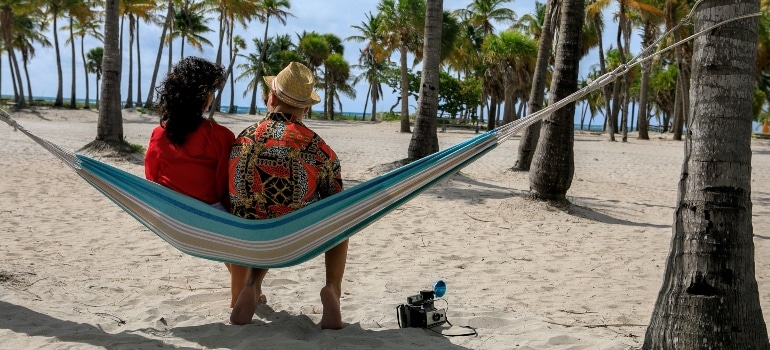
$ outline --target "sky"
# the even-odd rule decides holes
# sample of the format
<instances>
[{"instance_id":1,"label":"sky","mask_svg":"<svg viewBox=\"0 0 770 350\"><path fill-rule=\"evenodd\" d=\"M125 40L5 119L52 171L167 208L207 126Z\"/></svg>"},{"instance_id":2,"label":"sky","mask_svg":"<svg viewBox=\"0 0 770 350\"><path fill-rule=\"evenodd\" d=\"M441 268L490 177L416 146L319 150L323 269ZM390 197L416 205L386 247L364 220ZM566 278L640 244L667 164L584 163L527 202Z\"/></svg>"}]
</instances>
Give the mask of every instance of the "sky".
<instances>
[{"instance_id":1,"label":"sky","mask_svg":"<svg viewBox=\"0 0 770 350\"><path fill-rule=\"evenodd\" d=\"M315 31L322 34L332 33L343 39L360 33L350 26L362 24L368 12L375 13L379 0L337 0L326 2L311 0L293 0L289 11L295 17L289 17L285 26L274 19L270 20L268 36L287 34L295 38L297 33ZM57 90L56 54L54 49L37 47L35 57L31 59L28 65L33 95L37 97L55 97ZM157 53L161 31L160 27L142 22L140 28L141 76L142 102L146 99ZM59 30L60 53L62 58L63 96L66 106L71 96L72 57L70 44L64 45L69 33ZM356 99L342 98L343 112L363 112L368 86L364 81L355 86L357 92ZM236 33L246 39L248 46L245 52L254 52L253 38L263 39L264 24L256 21L249 24L247 28L236 27ZM76 43L75 62L76 98L85 98L85 77L80 52L80 39ZM4 55L0 64L0 94L13 95L13 89L8 66L8 56ZM534 0L515 0L505 4L519 16L535 12ZM357 64L360 50L365 44L344 40L345 50L344 56L351 65ZM249 106L251 91L243 98L247 82L235 82L235 105ZM125 40L121 98L125 99L127 95L128 69L128 36ZM213 61L216 57L216 47L205 47L202 53L186 44L185 54L203 57ZM396 102L396 94L391 93L391 89L384 86L385 98L377 103L379 112L386 111ZM580 66L581 76L585 76L591 66L599 62L595 51L582 60ZM443 0L444 9L450 11L466 7L470 0ZM615 25L611 18L606 18L605 47L609 47L609 41L614 35L612 29ZM168 56L164 48L157 85L167 70ZM95 75L89 74L90 101L95 100ZM87 38L84 44L85 52L102 44L94 39ZM134 49L134 98L136 98L137 74L136 46ZM172 62L178 61L180 52L179 41L175 41L173 51ZM222 95L223 106L230 104L229 84ZM211 32L205 36L216 46L218 38L218 32ZM510 23L496 23L496 31L506 30ZM213 17L208 24L211 28L217 29L217 22ZM53 34L49 30L47 37L53 44ZM410 101L410 111L414 111L416 102ZM59 26L66 25L66 20L59 20ZM398 63L398 52L391 59ZM632 35L632 41L638 41L638 35ZM244 62L242 57L236 64ZM352 74L361 74L354 70Z\"/></svg>"}]
</instances>

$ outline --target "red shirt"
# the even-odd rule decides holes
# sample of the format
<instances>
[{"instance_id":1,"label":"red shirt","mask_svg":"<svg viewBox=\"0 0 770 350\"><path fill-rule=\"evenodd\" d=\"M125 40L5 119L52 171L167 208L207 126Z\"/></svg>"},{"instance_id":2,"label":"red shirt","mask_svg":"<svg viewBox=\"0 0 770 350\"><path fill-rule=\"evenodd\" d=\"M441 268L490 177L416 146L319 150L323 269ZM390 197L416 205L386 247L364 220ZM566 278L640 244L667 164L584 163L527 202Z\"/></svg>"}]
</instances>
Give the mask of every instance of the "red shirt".
<instances>
[{"instance_id":1,"label":"red shirt","mask_svg":"<svg viewBox=\"0 0 770 350\"><path fill-rule=\"evenodd\" d=\"M181 146L174 145L165 135L165 129L160 125L153 130L145 156L145 174L147 179L186 195L209 204L226 203L228 198L228 167L229 155L235 138L233 133L225 127L205 119L196 130L187 136L185 144Z\"/></svg>"}]
</instances>

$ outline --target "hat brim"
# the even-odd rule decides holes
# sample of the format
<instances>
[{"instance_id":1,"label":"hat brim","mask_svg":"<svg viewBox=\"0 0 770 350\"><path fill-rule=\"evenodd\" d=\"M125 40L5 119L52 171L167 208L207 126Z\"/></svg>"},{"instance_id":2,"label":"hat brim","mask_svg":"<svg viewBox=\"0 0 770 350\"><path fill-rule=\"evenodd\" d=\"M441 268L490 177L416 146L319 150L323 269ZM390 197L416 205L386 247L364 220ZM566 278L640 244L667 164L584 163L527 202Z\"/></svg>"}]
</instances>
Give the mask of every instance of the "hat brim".
<instances>
[{"instance_id":1,"label":"hat brim","mask_svg":"<svg viewBox=\"0 0 770 350\"><path fill-rule=\"evenodd\" d=\"M275 94L276 98L289 105L294 107L301 108L309 107L313 105L317 104L321 102L320 96L314 91L312 90L309 103L304 104L298 103L294 101L282 98L279 94ZM263 79L269 91L272 92L272 88L273 82L276 76L264 76Z\"/></svg>"}]
</instances>

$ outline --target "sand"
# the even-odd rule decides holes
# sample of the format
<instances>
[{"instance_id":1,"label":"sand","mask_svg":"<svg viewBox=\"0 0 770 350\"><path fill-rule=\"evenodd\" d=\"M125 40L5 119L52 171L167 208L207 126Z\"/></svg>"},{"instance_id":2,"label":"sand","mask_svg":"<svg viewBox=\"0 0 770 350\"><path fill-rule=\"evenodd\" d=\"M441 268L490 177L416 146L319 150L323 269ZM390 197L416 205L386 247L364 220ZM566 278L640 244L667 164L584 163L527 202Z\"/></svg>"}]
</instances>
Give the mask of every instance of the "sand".
<instances>
[{"instance_id":1,"label":"sand","mask_svg":"<svg viewBox=\"0 0 770 350\"><path fill-rule=\"evenodd\" d=\"M519 139L515 137L352 237L341 302L344 330L320 331L321 306L318 294L324 279L322 257L294 267L270 270L263 287L269 303L259 307L250 326L229 325L229 276L223 264L185 255L157 237L31 140L3 124L0 134L0 349L98 348L385 349L628 349L640 346L662 279L669 246L684 144L654 132L650 141L639 141L632 134L627 143L606 141L608 136L577 132L575 143L575 176L568 196L572 208L562 211L527 198L528 174L509 170L515 161ZM307 121L340 154L346 188L378 175L406 156L410 135L397 132L399 123ZM757 275L765 320L770 320L770 183L770 143L753 141L752 193ZM77 150L95 138L97 112L42 109L12 114L25 128L70 150ZM399 329L395 307L439 279L445 280L449 289L438 307L446 308L451 326L437 329L445 335L417 328ZM157 117L124 110L124 135L129 142L145 145ZM249 115L217 115L217 119L236 133L257 119ZM473 130L449 130L438 134L442 149L474 136ZM109 159L105 161L142 176L144 170L140 160ZM474 327L479 336L446 336L468 331L460 326Z\"/></svg>"}]
</instances>

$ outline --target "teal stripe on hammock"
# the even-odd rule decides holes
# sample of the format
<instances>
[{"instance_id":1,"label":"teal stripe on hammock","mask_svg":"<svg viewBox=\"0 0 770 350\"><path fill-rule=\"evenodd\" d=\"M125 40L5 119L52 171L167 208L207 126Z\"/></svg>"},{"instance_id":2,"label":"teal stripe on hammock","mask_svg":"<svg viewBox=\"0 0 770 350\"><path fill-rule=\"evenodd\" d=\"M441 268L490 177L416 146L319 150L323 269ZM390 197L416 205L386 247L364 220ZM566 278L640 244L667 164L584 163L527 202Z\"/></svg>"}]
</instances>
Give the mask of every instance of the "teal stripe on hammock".
<instances>
[{"instance_id":1,"label":"teal stripe on hammock","mask_svg":"<svg viewBox=\"0 0 770 350\"><path fill-rule=\"evenodd\" d=\"M352 188L279 218L264 220L251 220L239 218L210 207L206 204L180 194L174 191L83 155L78 155L82 168L110 183L122 184L120 188L140 201L172 218L177 218L185 224L220 235L255 242L261 242L279 239L355 205L364 199L372 197L383 190L424 171L446 159L462 156L462 152L497 136L493 130L401 167ZM309 253L280 265L288 266L305 261L335 246L350 236L418 194L431 185L458 170L493 148L496 143L480 153L464 161L459 165L446 172L426 185L395 201L386 207L337 235L332 239L318 246ZM216 257L199 254L185 250L189 254L213 260L223 260ZM261 231L259 235L254 235L255 231ZM154 232L164 239L163 235Z\"/></svg>"}]
</instances>

